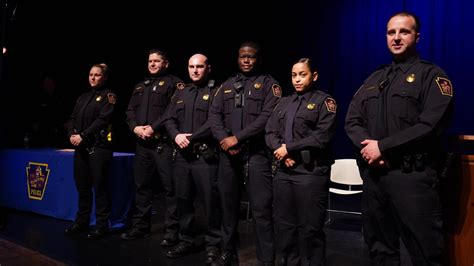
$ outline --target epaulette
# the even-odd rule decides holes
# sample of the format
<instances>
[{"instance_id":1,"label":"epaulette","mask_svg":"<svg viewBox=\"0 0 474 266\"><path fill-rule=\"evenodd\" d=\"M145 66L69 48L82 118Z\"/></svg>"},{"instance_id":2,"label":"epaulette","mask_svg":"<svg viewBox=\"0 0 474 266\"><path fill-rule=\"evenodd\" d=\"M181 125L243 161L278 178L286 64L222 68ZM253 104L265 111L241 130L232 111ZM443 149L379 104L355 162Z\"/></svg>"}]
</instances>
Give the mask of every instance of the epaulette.
<instances>
[{"instance_id":1,"label":"epaulette","mask_svg":"<svg viewBox=\"0 0 474 266\"><path fill-rule=\"evenodd\" d=\"M220 85L217 89L214 94L214 96L217 96L219 92L222 87L222 85Z\"/></svg>"},{"instance_id":2,"label":"epaulette","mask_svg":"<svg viewBox=\"0 0 474 266\"><path fill-rule=\"evenodd\" d=\"M424 60L420 60L420 62L426 64L430 65L434 65L435 64L429 61Z\"/></svg>"}]
</instances>

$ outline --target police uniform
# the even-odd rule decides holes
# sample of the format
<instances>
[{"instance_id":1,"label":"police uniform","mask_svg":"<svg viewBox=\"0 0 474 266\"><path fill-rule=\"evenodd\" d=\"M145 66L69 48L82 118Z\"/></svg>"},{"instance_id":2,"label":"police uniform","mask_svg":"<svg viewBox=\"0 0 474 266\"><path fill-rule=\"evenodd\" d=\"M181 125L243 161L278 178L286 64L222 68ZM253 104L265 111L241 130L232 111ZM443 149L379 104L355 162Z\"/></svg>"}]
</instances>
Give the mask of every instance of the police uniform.
<instances>
[{"instance_id":1,"label":"police uniform","mask_svg":"<svg viewBox=\"0 0 474 266\"><path fill-rule=\"evenodd\" d=\"M272 210L273 198L272 194L271 155L264 142L264 131L265 125L271 113L281 96L281 88L270 75L260 75L246 76L242 74L236 74L223 83L217 92L210 110L209 119L212 132L215 138L219 141L229 136L234 136L238 139L240 152L234 155L221 151L219 159L218 178L218 186L223 212L223 222L222 243L223 251L232 254L237 255L238 234L237 229L240 203L241 185L245 182L256 227L257 251L257 258L263 262L274 262L274 244Z\"/></svg>"},{"instance_id":2,"label":"police uniform","mask_svg":"<svg viewBox=\"0 0 474 266\"><path fill-rule=\"evenodd\" d=\"M173 141L179 133L193 133L189 138L190 143L188 147L181 149L177 148L176 160L173 169L175 184L180 227L179 240L186 245L195 245L193 228L194 216L194 200L196 193L203 199L207 216L208 229L205 239L207 251L219 249L221 217L217 191L217 157L216 142L212 135L208 121L208 115L213 96L214 81L212 80L207 84L200 86L193 83L187 85L182 89L178 89L172 99L169 109L169 118L166 123L166 127Z\"/></svg>"},{"instance_id":3,"label":"police uniform","mask_svg":"<svg viewBox=\"0 0 474 266\"><path fill-rule=\"evenodd\" d=\"M96 220L96 226L98 229L107 230L109 226L110 202L107 183L112 157L111 140L110 131L116 96L111 90L103 87L94 88L80 96L77 101L68 122L68 136L79 133L83 140L79 146L75 148L74 159L74 176L79 198L79 206L75 221L77 225L87 227L89 224L92 205L92 188L94 188L95 198Z\"/></svg>"},{"instance_id":4,"label":"police uniform","mask_svg":"<svg viewBox=\"0 0 474 266\"><path fill-rule=\"evenodd\" d=\"M153 138L145 140L141 139L137 139L135 158L134 174L135 178L135 209L132 219L132 228L129 232L133 235L134 230L141 236L149 234L151 227L151 216L153 192L152 191L152 178L157 170L166 194L165 232L164 239L173 242L177 240L178 228L178 224L171 165L173 148L164 124L166 116L165 111L176 88L184 85L180 79L170 74L155 76L146 79L135 86L126 113L127 119L127 123L131 131L137 126L151 125L156 135Z\"/></svg>"},{"instance_id":5,"label":"police uniform","mask_svg":"<svg viewBox=\"0 0 474 266\"><path fill-rule=\"evenodd\" d=\"M451 82L439 67L414 56L405 61L381 67L368 78L354 96L348 110L345 125L346 132L355 146L361 149L361 142L366 139L378 140L378 146L386 167L372 167L359 159L362 177L364 178L363 211L364 232L366 241L369 246L371 257L375 263L399 265L399 237L403 240L411 256L413 263L417 265L440 265L443 245L441 210L437 172L442 134L446 131L452 111L453 90Z\"/></svg>"},{"instance_id":6,"label":"police uniform","mask_svg":"<svg viewBox=\"0 0 474 266\"><path fill-rule=\"evenodd\" d=\"M283 265L324 265L325 259L325 235L323 230L326 213L329 186L330 166L333 161L330 151L330 141L335 132L336 120L336 102L327 94L317 89L309 89L300 95L296 93L282 99L275 109L266 126L266 143L273 150L279 149L284 142L288 152L288 157L295 161L295 165L289 168L285 166L284 162L278 162L274 182L274 205L277 248L284 261ZM292 130L293 139L285 138L285 133L288 129L286 123L292 114L290 109L296 106L294 115Z\"/></svg>"}]
</instances>

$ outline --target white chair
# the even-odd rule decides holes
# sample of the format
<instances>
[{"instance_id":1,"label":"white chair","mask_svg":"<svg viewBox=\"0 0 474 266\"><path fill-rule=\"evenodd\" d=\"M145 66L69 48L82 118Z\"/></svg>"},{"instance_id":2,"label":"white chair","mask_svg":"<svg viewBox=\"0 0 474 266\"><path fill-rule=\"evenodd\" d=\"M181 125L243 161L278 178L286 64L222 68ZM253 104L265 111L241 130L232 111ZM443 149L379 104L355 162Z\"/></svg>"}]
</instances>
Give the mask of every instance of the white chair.
<instances>
[{"instance_id":1,"label":"white chair","mask_svg":"<svg viewBox=\"0 0 474 266\"><path fill-rule=\"evenodd\" d=\"M347 189L343 189L330 187L329 189L328 206L328 219L326 223L329 223L331 220L331 212L351 214L361 215L361 212L348 211L344 210L339 210L331 209L331 193L342 195L353 195L357 194L362 193L362 188L354 190L351 186L360 186L364 183L360 175L358 166L355 159L336 159L334 163L331 167L331 173L330 178L331 182L347 186Z\"/></svg>"}]
</instances>

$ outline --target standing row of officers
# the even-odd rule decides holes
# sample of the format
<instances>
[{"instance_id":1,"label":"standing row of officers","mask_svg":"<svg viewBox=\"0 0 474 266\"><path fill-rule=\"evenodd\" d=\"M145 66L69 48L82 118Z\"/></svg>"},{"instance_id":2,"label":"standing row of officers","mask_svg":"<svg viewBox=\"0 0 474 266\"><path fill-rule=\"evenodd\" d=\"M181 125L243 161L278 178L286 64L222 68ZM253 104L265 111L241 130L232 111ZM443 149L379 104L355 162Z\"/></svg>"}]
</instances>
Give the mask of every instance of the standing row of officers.
<instances>
[{"instance_id":1,"label":"standing row of officers","mask_svg":"<svg viewBox=\"0 0 474 266\"><path fill-rule=\"evenodd\" d=\"M196 54L189 59L188 68L191 83L185 84L178 78L166 72L169 64L166 54L160 50L150 50L148 61L149 77L135 86L126 113L128 127L137 137L134 172L135 188L135 205L129 229L120 236L123 240L131 240L149 237L151 233L152 193L152 178L158 173L166 193L165 233L160 245L172 247L167 253L168 258L176 258L197 251L194 227L194 201L197 195L204 201L207 220L205 243L207 254L205 263L215 265L238 265L239 234L238 229L241 193L244 185L249 198L255 229L256 255L261 265L275 265L277 254L281 265L325 265L325 240L323 228L327 209L330 168L333 161L330 151L330 143L335 131L337 104L331 96L317 89L315 85L318 75L310 59L302 58L292 66L291 77L295 93L281 99L282 89L272 77L260 72L259 46L251 41L240 45L237 61L240 71L218 86L208 78L211 68L206 55ZM415 47L419 37L419 22L415 15L403 11L391 17L387 26L387 44L393 56L393 63L374 72L354 96L346 117L346 131L358 150L359 165L364 179L363 217L365 239L369 246L370 256L376 265L399 265L399 237L404 241L415 265L440 265L442 252L441 209L437 192L436 152L449 117L453 93L451 83L439 67L419 59ZM75 146L74 171L79 197L79 208L74 224L64 232L69 235L87 231L89 239L98 239L108 234L110 207L106 185L112 154L110 147L110 122L116 99L115 94L105 87L108 69L104 63L91 67L89 79L92 90L81 95L70 118L68 131L71 144ZM92 200L92 187L95 191L97 224L93 230L89 228Z\"/></svg>"}]
</instances>

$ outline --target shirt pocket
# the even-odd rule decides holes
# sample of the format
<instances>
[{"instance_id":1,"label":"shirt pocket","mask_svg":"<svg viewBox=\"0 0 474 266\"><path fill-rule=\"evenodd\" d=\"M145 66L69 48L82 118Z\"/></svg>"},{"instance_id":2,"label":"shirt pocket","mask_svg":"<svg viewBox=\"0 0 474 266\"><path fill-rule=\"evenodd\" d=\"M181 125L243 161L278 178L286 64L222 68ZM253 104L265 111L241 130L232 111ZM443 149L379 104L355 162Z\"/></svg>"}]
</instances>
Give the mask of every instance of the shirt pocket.
<instances>
[{"instance_id":1,"label":"shirt pocket","mask_svg":"<svg viewBox=\"0 0 474 266\"><path fill-rule=\"evenodd\" d=\"M209 100L197 100L195 104L195 119L201 123L205 122L207 119L208 114L209 110Z\"/></svg>"},{"instance_id":2,"label":"shirt pocket","mask_svg":"<svg viewBox=\"0 0 474 266\"><path fill-rule=\"evenodd\" d=\"M376 117L379 111L378 106L379 108L380 101L379 96L380 92L379 90L374 88L375 89L370 89L366 91L366 96L363 101L362 106L363 106L368 118L372 119Z\"/></svg>"},{"instance_id":3,"label":"shirt pocket","mask_svg":"<svg viewBox=\"0 0 474 266\"><path fill-rule=\"evenodd\" d=\"M176 112L177 120L180 121L184 122L185 118L185 106L184 102L180 101L182 102L176 104Z\"/></svg>"},{"instance_id":4,"label":"shirt pocket","mask_svg":"<svg viewBox=\"0 0 474 266\"><path fill-rule=\"evenodd\" d=\"M319 110L316 108L309 110L306 105L302 105L299 110L295 117L294 124L295 133L296 132L301 132L303 137L308 136L310 131L312 131L316 128L317 122L319 118Z\"/></svg>"},{"instance_id":5,"label":"shirt pocket","mask_svg":"<svg viewBox=\"0 0 474 266\"><path fill-rule=\"evenodd\" d=\"M398 115L399 118L406 121L410 123L414 121L418 117L419 113L419 99L420 91L412 88L405 88L393 91L391 96L393 101L392 109L393 108L392 112Z\"/></svg>"},{"instance_id":6,"label":"shirt pocket","mask_svg":"<svg viewBox=\"0 0 474 266\"><path fill-rule=\"evenodd\" d=\"M163 107L167 105L167 101L166 96L160 89L156 88L156 89L151 91L150 94L151 100L153 104L153 106L159 107Z\"/></svg>"},{"instance_id":7,"label":"shirt pocket","mask_svg":"<svg viewBox=\"0 0 474 266\"><path fill-rule=\"evenodd\" d=\"M264 99L264 95L262 91L260 90L254 90L256 91L251 91L251 94L246 96L245 102L246 112L250 114L250 115L257 116L260 114L263 107Z\"/></svg>"},{"instance_id":8,"label":"shirt pocket","mask_svg":"<svg viewBox=\"0 0 474 266\"><path fill-rule=\"evenodd\" d=\"M224 112L225 114L229 114L233 111L234 107L234 93L225 93L223 94Z\"/></svg>"}]
</instances>

